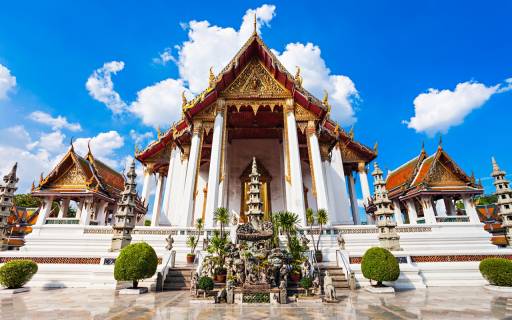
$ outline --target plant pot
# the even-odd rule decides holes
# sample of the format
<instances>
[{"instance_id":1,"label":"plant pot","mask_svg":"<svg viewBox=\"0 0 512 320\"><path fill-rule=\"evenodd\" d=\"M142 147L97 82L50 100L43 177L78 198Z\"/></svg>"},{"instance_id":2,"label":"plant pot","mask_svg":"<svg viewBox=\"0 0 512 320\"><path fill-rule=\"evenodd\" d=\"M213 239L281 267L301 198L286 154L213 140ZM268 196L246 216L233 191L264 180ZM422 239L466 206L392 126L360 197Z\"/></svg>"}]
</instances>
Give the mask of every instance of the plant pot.
<instances>
[{"instance_id":1,"label":"plant pot","mask_svg":"<svg viewBox=\"0 0 512 320\"><path fill-rule=\"evenodd\" d=\"M195 260L196 255L194 254L187 254L186 259L188 264L193 264Z\"/></svg>"},{"instance_id":2,"label":"plant pot","mask_svg":"<svg viewBox=\"0 0 512 320\"><path fill-rule=\"evenodd\" d=\"M216 274L218 275L214 275L214 282L219 283L225 283L226 281L226 274Z\"/></svg>"},{"instance_id":3,"label":"plant pot","mask_svg":"<svg viewBox=\"0 0 512 320\"><path fill-rule=\"evenodd\" d=\"M290 276L290 280L295 283L299 282L301 278L301 275L297 273L291 273Z\"/></svg>"},{"instance_id":4,"label":"plant pot","mask_svg":"<svg viewBox=\"0 0 512 320\"><path fill-rule=\"evenodd\" d=\"M317 263L321 263L323 260L323 256L322 251L315 251L315 258Z\"/></svg>"}]
</instances>

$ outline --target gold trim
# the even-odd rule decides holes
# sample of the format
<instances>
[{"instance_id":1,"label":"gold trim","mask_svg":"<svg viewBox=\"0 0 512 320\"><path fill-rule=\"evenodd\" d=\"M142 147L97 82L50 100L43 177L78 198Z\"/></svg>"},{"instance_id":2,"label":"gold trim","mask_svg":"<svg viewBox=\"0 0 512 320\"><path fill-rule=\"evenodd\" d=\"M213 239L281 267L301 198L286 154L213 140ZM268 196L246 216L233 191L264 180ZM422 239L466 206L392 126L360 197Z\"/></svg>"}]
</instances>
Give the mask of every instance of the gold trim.
<instances>
[{"instance_id":1,"label":"gold trim","mask_svg":"<svg viewBox=\"0 0 512 320\"><path fill-rule=\"evenodd\" d=\"M308 121L307 125L306 134L306 138L308 151L308 155L310 171L311 176L312 180L312 193L315 198L317 198L316 184L314 170L313 162L312 157L312 153L310 140L310 136L316 134L315 129L315 125L313 121Z\"/></svg>"}]
</instances>

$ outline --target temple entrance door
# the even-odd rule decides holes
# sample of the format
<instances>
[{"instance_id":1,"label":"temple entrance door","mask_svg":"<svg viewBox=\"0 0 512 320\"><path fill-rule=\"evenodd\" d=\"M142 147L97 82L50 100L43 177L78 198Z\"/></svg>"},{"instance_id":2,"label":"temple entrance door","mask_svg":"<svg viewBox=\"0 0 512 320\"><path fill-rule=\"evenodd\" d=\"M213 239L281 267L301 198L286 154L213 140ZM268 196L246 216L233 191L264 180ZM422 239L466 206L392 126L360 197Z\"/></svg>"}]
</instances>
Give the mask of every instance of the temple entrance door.
<instances>
[{"instance_id":1,"label":"temple entrance door","mask_svg":"<svg viewBox=\"0 0 512 320\"><path fill-rule=\"evenodd\" d=\"M264 214L264 220L269 222L271 210L270 185L272 178L266 169L261 163L258 159L256 159L257 169L261 176L260 177L261 186L260 191L260 195L262 203L263 203L262 210ZM247 222L247 218L245 214L248 210L248 204L247 206L249 185L250 180L249 175L251 173L252 165L252 161L249 161L249 164L240 176L241 186L241 201L240 220L245 223Z\"/></svg>"}]
</instances>

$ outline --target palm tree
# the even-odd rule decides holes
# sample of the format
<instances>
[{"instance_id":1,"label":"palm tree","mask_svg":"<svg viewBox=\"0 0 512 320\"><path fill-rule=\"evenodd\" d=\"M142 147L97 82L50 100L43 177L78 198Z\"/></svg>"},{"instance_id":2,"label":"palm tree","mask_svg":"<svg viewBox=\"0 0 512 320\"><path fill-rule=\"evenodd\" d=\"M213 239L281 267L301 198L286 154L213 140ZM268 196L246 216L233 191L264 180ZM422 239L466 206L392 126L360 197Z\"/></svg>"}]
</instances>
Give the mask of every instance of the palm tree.
<instances>
[{"instance_id":1,"label":"palm tree","mask_svg":"<svg viewBox=\"0 0 512 320\"><path fill-rule=\"evenodd\" d=\"M323 229L323 225L327 224L328 220L328 214L326 210L324 209L318 209L316 215L316 220L320 227L320 231L319 236L317 240L316 248L319 248L319 243L320 239Z\"/></svg>"},{"instance_id":2,"label":"palm tree","mask_svg":"<svg viewBox=\"0 0 512 320\"><path fill-rule=\"evenodd\" d=\"M306 223L309 227L310 231L311 240L315 251L317 251L316 247L313 233L312 228L315 223L315 215L314 211L310 208L307 208L306 211Z\"/></svg>"},{"instance_id":3,"label":"palm tree","mask_svg":"<svg viewBox=\"0 0 512 320\"><path fill-rule=\"evenodd\" d=\"M285 234L287 238L288 244L290 247L291 239L291 235L296 233L297 229L298 228L296 228L300 221L297 214L287 211L283 211L279 213L279 225L281 229Z\"/></svg>"},{"instance_id":4,"label":"palm tree","mask_svg":"<svg viewBox=\"0 0 512 320\"><path fill-rule=\"evenodd\" d=\"M220 233L221 237L224 237L224 226L228 224L229 223L230 215L228 209L227 209L223 207L218 207L214 212L214 221L215 221L220 224Z\"/></svg>"},{"instance_id":5,"label":"palm tree","mask_svg":"<svg viewBox=\"0 0 512 320\"><path fill-rule=\"evenodd\" d=\"M273 228L273 237L272 241L275 248L278 248L279 246L279 228L280 212L274 212L270 214L270 217Z\"/></svg>"}]
</instances>

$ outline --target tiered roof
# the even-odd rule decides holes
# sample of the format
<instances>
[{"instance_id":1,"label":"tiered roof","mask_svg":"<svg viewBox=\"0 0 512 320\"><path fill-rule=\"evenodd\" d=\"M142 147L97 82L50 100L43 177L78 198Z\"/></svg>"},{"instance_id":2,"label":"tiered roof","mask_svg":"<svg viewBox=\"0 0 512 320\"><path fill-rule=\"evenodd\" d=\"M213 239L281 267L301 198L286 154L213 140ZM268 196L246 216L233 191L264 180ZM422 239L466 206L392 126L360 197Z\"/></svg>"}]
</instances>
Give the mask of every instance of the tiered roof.
<instances>
[{"instance_id":1,"label":"tiered roof","mask_svg":"<svg viewBox=\"0 0 512 320\"><path fill-rule=\"evenodd\" d=\"M469 177L455 162L440 145L434 155L428 156L423 148L418 156L407 162L403 165L389 173L386 182L386 187L389 191L389 196L391 199L399 197L403 199L423 193L435 194L456 193L483 194L483 188L476 184L473 177Z\"/></svg>"},{"instance_id":2,"label":"tiered roof","mask_svg":"<svg viewBox=\"0 0 512 320\"><path fill-rule=\"evenodd\" d=\"M151 143L143 150L136 153L136 158L142 162L147 161L166 148L166 146L173 142L180 146L180 137L186 132L190 132L194 117L210 107L221 95L243 72L246 66L256 59L262 64L265 69L281 87L285 89L294 100L296 104L302 107L319 120L324 138L335 141L341 141L349 148L353 149L355 153L361 154L365 161L369 162L377 156L375 151L355 141L345 132L340 128L338 124L329 117L329 106L327 101L321 101L302 87L302 78L298 75L292 76L283 66L257 33L255 31L238 52L216 78L211 72L209 87L189 102L184 99L183 117L163 134L159 134L158 140Z\"/></svg>"}]
</instances>

